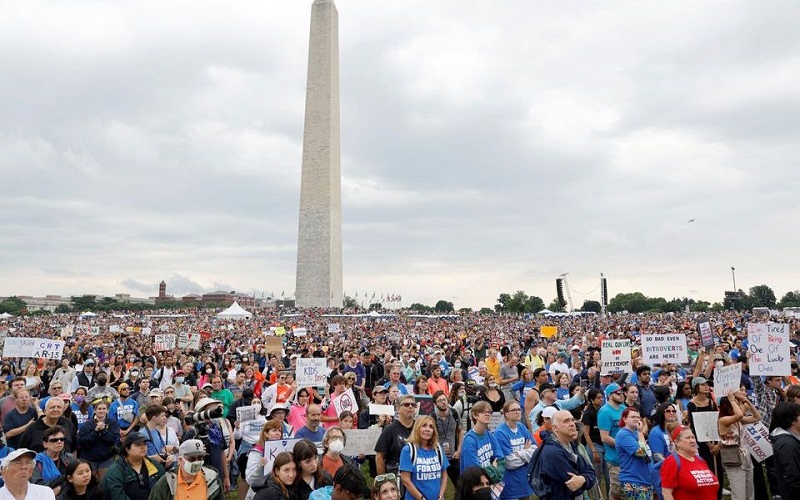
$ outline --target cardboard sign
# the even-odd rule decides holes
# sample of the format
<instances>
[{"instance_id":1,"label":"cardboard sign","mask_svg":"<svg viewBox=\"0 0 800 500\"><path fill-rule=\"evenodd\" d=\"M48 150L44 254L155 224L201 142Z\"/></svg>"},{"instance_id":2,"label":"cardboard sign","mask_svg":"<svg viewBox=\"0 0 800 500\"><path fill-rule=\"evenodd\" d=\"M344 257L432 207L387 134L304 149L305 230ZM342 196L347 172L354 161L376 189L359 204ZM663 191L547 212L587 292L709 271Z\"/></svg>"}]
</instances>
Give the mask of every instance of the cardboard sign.
<instances>
[{"instance_id":1,"label":"cardboard sign","mask_svg":"<svg viewBox=\"0 0 800 500\"><path fill-rule=\"evenodd\" d=\"M699 442L719 441L718 424L718 411L702 411L692 413L692 420L694 424L697 440Z\"/></svg>"},{"instance_id":2,"label":"cardboard sign","mask_svg":"<svg viewBox=\"0 0 800 500\"><path fill-rule=\"evenodd\" d=\"M294 328L292 331L294 336L297 337L304 337L308 334L306 328Z\"/></svg>"},{"instance_id":3,"label":"cardboard sign","mask_svg":"<svg viewBox=\"0 0 800 500\"><path fill-rule=\"evenodd\" d=\"M200 333L180 332L178 338L178 347L182 350L199 350L201 346L201 337Z\"/></svg>"},{"instance_id":4,"label":"cardboard sign","mask_svg":"<svg viewBox=\"0 0 800 500\"><path fill-rule=\"evenodd\" d=\"M339 323L330 323L327 325L327 329L328 333L339 333L341 332L340 325Z\"/></svg>"},{"instance_id":5,"label":"cardboard sign","mask_svg":"<svg viewBox=\"0 0 800 500\"><path fill-rule=\"evenodd\" d=\"M703 347L709 348L714 346L714 339L713 330L710 321L708 317L702 317L697 319L697 326L701 339L701 343Z\"/></svg>"},{"instance_id":6,"label":"cardboard sign","mask_svg":"<svg viewBox=\"0 0 800 500\"><path fill-rule=\"evenodd\" d=\"M742 367L742 363L735 363L737 364L721 367L723 368L714 368L713 378L714 384L714 393L718 400L728 395L731 391L738 391L741 383Z\"/></svg>"},{"instance_id":7,"label":"cardboard sign","mask_svg":"<svg viewBox=\"0 0 800 500\"><path fill-rule=\"evenodd\" d=\"M271 474L273 462L278 454L284 451L291 452L296 444L301 439L287 439L289 440L267 441L264 444L264 460L265 458L264 474L267 475Z\"/></svg>"},{"instance_id":8,"label":"cardboard sign","mask_svg":"<svg viewBox=\"0 0 800 500\"><path fill-rule=\"evenodd\" d=\"M358 401L353 393L352 389L348 389L336 398L332 400L337 415L340 415L344 411L349 411L355 415L358 410Z\"/></svg>"},{"instance_id":9,"label":"cardboard sign","mask_svg":"<svg viewBox=\"0 0 800 500\"><path fill-rule=\"evenodd\" d=\"M327 380L327 358L298 358L297 361L295 377L297 387L325 387Z\"/></svg>"},{"instance_id":10,"label":"cardboard sign","mask_svg":"<svg viewBox=\"0 0 800 500\"><path fill-rule=\"evenodd\" d=\"M236 421L243 422L255 420L258 414L258 408L254 406L243 406L236 408Z\"/></svg>"},{"instance_id":11,"label":"cardboard sign","mask_svg":"<svg viewBox=\"0 0 800 500\"><path fill-rule=\"evenodd\" d=\"M602 341L601 354L601 358L603 365L602 371L611 373L624 372L632 372L631 357L631 341L626 339L623 340L611 339Z\"/></svg>"},{"instance_id":12,"label":"cardboard sign","mask_svg":"<svg viewBox=\"0 0 800 500\"><path fill-rule=\"evenodd\" d=\"M176 334L155 334L154 349L156 351L167 351L171 350L175 348L176 340Z\"/></svg>"},{"instance_id":13,"label":"cardboard sign","mask_svg":"<svg viewBox=\"0 0 800 500\"><path fill-rule=\"evenodd\" d=\"M381 435L382 428L376 426L365 429L348 429L343 431L346 437L346 444L342 454L351 457L357 456L361 454L366 455L375 455L375 445Z\"/></svg>"},{"instance_id":14,"label":"cardboard sign","mask_svg":"<svg viewBox=\"0 0 800 500\"><path fill-rule=\"evenodd\" d=\"M280 356L283 349L283 345L281 337L267 337L265 340L265 350L267 354L276 354Z\"/></svg>"},{"instance_id":15,"label":"cardboard sign","mask_svg":"<svg viewBox=\"0 0 800 500\"><path fill-rule=\"evenodd\" d=\"M552 338L556 336L558 330L557 326L552 326L544 325L546 326L541 326L540 331L540 337L548 338Z\"/></svg>"},{"instance_id":16,"label":"cardboard sign","mask_svg":"<svg viewBox=\"0 0 800 500\"><path fill-rule=\"evenodd\" d=\"M773 455L773 448L770 441L768 428L761 422L756 422L751 424L747 424L743 426L742 436L752 456L760 463Z\"/></svg>"},{"instance_id":17,"label":"cardboard sign","mask_svg":"<svg viewBox=\"0 0 800 500\"><path fill-rule=\"evenodd\" d=\"M786 376L791 375L790 360L790 329L788 324L780 323L748 323L748 349L750 353L749 366L749 372L751 376Z\"/></svg>"},{"instance_id":18,"label":"cardboard sign","mask_svg":"<svg viewBox=\"0 0 800 500\"><path fill-rule=\"evenodd\" d=\"M7 337L4 344L2 354L3 358L10 357L41 358L48 359L61 360L65 342L60 340L56 340L33 338Z\"/></svg>"},{"instance_id":19,"label":"cardboard sign","mask_svg":"<svg viewBox=\"0 0 800 500\"><path fill-rule=\"evenodd\" d=\"M380 404L370 403L368 406L370 415L384 415L395 416L395 409L393 405L389 404Z\"/></svg>"},{"instance_id":20,"label":"cardboard sign","mask_svg":"<svg viewBox=\"0 0 800 500\"><path fill-rule=\"evenodd\" d=\"M679 364L684 363L688 363L688 351L686 339L686 335L682 333L676 333L672 334L643 334L641 337L643 363L651 367L664 363Z\"/></svg>"}]
</instances>

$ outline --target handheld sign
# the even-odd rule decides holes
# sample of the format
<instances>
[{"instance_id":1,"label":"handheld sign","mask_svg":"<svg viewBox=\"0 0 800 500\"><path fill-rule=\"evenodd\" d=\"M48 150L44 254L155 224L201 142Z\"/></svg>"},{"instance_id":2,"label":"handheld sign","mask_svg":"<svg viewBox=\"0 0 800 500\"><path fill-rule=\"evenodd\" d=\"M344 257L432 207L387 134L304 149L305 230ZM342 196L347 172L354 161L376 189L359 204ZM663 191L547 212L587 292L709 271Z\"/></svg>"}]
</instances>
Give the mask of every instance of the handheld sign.
<instances>
[{"instance_id":1,"label":"handheld sign","mask_svg":"<svg viewBox=\"0 0 800 500\"><path fill-rule=\"evenodd\" d=\"M748 323L748 349L750 353L749 368L751 376L786 376L791 375L791 365L789 352L790 348L790 329L788 324L780 323Z\"/></svg>"},{"instance_id":2,"label":"handheld sign","mask_svg":"<svg viewBox=\"0 0 800 500\"><path fill-rule=\"evenodd\" d=\"M192 349L199 350L201 342L201 337L200 333L181 332L178 337L178 346L181 350Z\"/></svg>"},{"instance_id":3,"label":"handheld sign","mask_svg":"<svg viewBox=\"0 0 800 500\"><path fill-rule=\"evenodd\" d=\"M384 415L395 416L395 409L393 405L389 404L380 404L370 403L368 407L370 415Z\"/></svg>"},{"instance_id":4,"label":"handheld sign","mask_svg":"<svg viewBox=\"0 0 800 500\"><path fill-rule=\"evenodd\" d=\"M332 401L338 417L343 411L349 411L354 414L358 411L358 402L351 388L345 391Z\"/></svg>"},{"instance_id":5,"label":"handheld sign","mask_svg":"<svg viewBox=\"0 0 800 500\"><path fill-rule=\"evenodd\" d=\"M258 409L254 406L241 406L236 409L236 420L240 422L244 422L248 421L255 420L258 413Z\"/></svg>"},{"instance_id":6,"label":"handheld sign","mask_svg":"<svg viewBox=\"0 0 800 500\"><path fill-rule=\"evenodd\" d=\"M296 387L316 387L325 386L327 379L327 358L298 358L296 367Z\"/></svg>"},{"instance_id":7,"label":"handheld sign","mask_svg":"<svg viewBox=\"0 0 800 500\"><path fill-rule=\"evenodd\" d=\"M339 323L330 323L327 325L327 329L328 333L338 333L341 331Z\"/></svg>"},{"instance_id":8,"label":"handheld sign","mask_svg":"<svg viewBox=\"0 0 800 500\"><path fill-rule=\"evenodd\" d=\"M59 360L62 358L65 341L34 338L7 337L4 344L2 354L4 358L10 357L41 358Z\"/></svg>"},{"instance_id":9,"label":"handheld sign","mask_svg":"<svg viewBox=\"0 0 800 500\"><path fill-rule=\"evenodd\" d=\"M602 341L601 353L601 357L603 365L603 372L608 372L612 373L621 372L631 372L631 344L630 340L625 340L611 339Z\"/></svg>"},{"instance_id":10,"label":"handheld sign","mask_svg":"<svg viewBox=\"0 0 800 500\"><path fill-rule=\"evenodd\" d=\"M174 349L176 344L176 334L155 334L154 350L159 351L168 351Z\"/></svg>"},{"instance_id":11,"label":"handheld sign","mask_svg":"<svg viewBox=\"0 0 800 500\"><path fill-rule=\"evenodd\" d=\"M727 396L730 392L738 390L741 384L742 368L742 363L736 363L736 364L714 369L713 377L714 381L714 392L718 400Z\"/></svg>"},{"instance_id":12,"label":"handheld sign","mask_svg":"<svg viewBox=\"0 0 800 500\"><path fill-rule=\"evenodd\" d=\"M699 442L719 441L718 424L718 419L719 415L717 411L702 411L692 413L692 419L695 429L698 443Z\"/></svg>"},{"instance_id":13,"label":"handheld sign","mask_svg":"<svg viewBox=\"0 0 800 500\"><path fill-rule=\"evenodd\" d=\"M546 326L541 326L540 331L540 336L546 338L552 338L556 336L558 330L557 326L552 326L544 325Z\"/></svg>"},{"instance_id":14,"label":"handheld sign","mask_svg":"<svg viewBox=\"0 0 800 500\"><path fill-rule=\"evenodd\" d=\"M750 453L756 461L761 462L773 455L773 448L770 441L768 428L761 422L756 422L751 424L747 424L743 426L742 437L749 449Z\"/></svg>"},{"instance_id":15,"label":"handheld sign","mask_svg":"<svg viewBox=\"0 0 800 500\"><path fill-rule=\"evenodd\" d=\"M291 452L293 449L295 444L301 440L299 439L287 439L289 440L269 441L264 442L264 457L265 461L264 470L264 474L268 475L272 473L272 466L276 457L280 452L287 451Z\"/></svg>"},{"instance_id":16,"label":"handheld sign","mask_svg":"<svg viewBox=\"0 0 800 500\"><path fill-rule=\"evenodd\" d=\"M686 339L686 335L682 333L674 334L642 334L641 338L642 346L642 356L645 364L652 367L664 363L679 364L684 363L688 363L688 352Z\"/></svg>"},{"instance_id":17,"label":"handheld sign","mask_svg":"<svg viewBox=\"0 0 800 500\"><path fill-rule=\"evenodd\" d=\"M346 443L345 447L341 453L347 456L357 456L361 454L368 455L375 455L375 445L381 434L382 428L374 426L366 429L348 429L343 431L346 437Z\"/></svg>"}]
</instances>

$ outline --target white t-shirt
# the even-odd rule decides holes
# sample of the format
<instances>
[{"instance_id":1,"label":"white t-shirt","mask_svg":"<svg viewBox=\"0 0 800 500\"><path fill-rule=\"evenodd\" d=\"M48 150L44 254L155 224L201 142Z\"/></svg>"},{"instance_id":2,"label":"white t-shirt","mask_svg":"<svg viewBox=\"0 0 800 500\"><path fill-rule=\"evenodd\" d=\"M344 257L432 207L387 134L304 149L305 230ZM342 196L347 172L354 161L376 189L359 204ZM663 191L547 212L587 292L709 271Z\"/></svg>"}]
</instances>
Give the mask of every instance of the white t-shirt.
<instances>
[{"instance_id":1,"label":"white t-shirt","mask_svg":"<svg viewBox=\"0 0 800 500\"><path fill-rule=\"evenodd\" d=\"M46 486L33 484L28 484L27 494L26 492L25 500L55 500L55 496L52 489ZM9 491L5 484L0 490L0 500L15 500L15 498Z\"/></svg>"}]
</instances>

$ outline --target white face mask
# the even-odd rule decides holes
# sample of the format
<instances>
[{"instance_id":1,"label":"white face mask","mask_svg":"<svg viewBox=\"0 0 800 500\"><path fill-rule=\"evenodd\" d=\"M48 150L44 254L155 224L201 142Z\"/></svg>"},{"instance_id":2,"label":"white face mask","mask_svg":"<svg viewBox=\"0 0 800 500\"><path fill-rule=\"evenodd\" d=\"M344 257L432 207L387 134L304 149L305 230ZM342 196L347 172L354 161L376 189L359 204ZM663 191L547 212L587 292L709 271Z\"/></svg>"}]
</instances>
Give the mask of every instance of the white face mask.
<instances>
[{"instance_id":1,"label":"white face mask","mask_svg":"<svg viewBox=\"0 0 800 500\"><path fill-rule=\"evenodd\" d=\"M184 381L184 377L175 377L175 382L179 384L182 384Z\"/></svg>"},{"instance_id":2,"label":"white face mask","mask_svg":"<svg viewBox=\"0 0 800 500\"><path fill-rule=\"evenodd\" d=\"M207 368L205 371L206 374L210 374L214 371L210 368Z\"/></svg>"},{"instance_id":3,"label":"white face mask","mask_svg":"<svg viewBox=\"0 0 800 500\"><path fill-rule=\"evenodd\" d=\"M340 453L344 448L344 442L339 439L335 439L331 441L330 441L328 445L328 448L332 451L336 453Z\"/></svg>"},{"instance_id":4,"label":"white face mask","mask_svg":"<svg viewBox=\"0 0 800 500\"><path fill-rule=\"evenodd\" d=\"M203 464L203 460L191 462L184 459L182 466L183 470L188 474L192 474L193 475L198 473L202 468Z\"/></svg>"},{"instance_id":5,"label":"white face mask","mask_svg":"<svg viewBox=\"0 0 800 500\"><path fill-rule=\"evenodd\" d=\"M724 366L724 362L721 360L717 360L719 361L715 361L715 366L718 368L722 368Z\"/></svg>"}]
</instances>

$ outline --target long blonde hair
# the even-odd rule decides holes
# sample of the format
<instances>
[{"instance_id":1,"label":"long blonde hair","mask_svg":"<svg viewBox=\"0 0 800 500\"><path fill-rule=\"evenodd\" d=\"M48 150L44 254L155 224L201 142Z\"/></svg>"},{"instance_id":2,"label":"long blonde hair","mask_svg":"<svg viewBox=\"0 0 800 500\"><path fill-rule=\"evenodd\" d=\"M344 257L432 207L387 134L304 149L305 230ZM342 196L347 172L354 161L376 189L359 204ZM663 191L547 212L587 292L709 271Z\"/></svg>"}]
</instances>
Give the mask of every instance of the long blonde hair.
<instances>
[{"instance_id":1,"label":"long blonde hair","mask_svg":"<svg viewBox=\"0 0 800 500\"><path fill-rule=\"evenodd\" d=\"M406 442L421 446L424 444L420 434L421 427L425 423L430 423L433 427L433 435L430 441L429 445L435 448L438 444L439 437L438 436L438 428L435 420L431 415L426 415L418 418Z\"/></svg>"}]
</instances>

